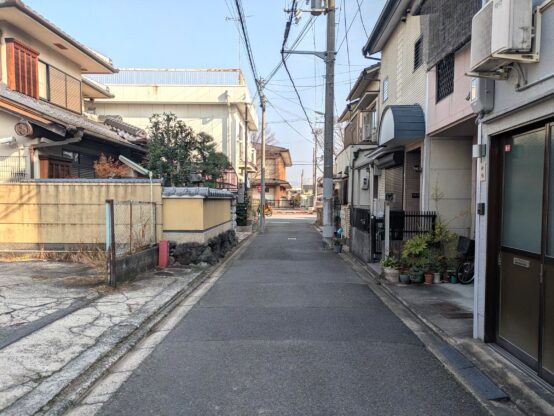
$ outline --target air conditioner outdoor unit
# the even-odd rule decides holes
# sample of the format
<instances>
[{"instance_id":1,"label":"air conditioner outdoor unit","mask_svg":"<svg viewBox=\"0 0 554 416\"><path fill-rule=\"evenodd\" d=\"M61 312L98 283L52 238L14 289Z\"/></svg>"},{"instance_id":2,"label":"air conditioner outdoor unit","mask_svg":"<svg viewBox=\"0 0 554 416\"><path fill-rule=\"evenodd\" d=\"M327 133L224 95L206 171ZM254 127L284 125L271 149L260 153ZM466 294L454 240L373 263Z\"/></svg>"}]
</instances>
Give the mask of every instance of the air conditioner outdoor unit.
<instances>
[{"instance_id":1,"label":"air conditioner outdoor unit","mask_svg":"<svg viewBox=\"0 0 554 416\"><path fill-rule=\"evenodd\" d=\"M506 65L513 62L520 62L527 63L538 62L539 56L539 44L538 40L533 41L533 7L532 0L491 0L473 17L472 28L471 61L471 69L473 73L493 72ZM537 13L536 30L539 31L540 20L539 13Z\"/></svg>"}]
</instances>

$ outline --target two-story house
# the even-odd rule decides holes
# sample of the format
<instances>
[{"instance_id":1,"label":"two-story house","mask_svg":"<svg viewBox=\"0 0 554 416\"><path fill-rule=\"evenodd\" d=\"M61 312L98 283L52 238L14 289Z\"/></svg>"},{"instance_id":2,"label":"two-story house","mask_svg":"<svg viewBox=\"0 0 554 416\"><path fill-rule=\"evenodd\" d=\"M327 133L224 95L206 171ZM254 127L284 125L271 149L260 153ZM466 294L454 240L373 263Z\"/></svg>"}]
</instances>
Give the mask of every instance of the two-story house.
<instances>
[{"instance_id":1,"label":"two-story house","mask_svg":"<svg viewBox=\"0 0 554 416\"><path fill-rule=\"evenodd\" d=\"M245 165L249 174L255 171L255 157L254 150L249 138L257 129L258 124L257 115L249 90L242 73L239 69L121 69L116 73L90 76L108 87L114 98L90 100L87 104L87 110L101 117L118 115L124 121L144 129L148 127L150 117L156 113L173 113L180 119L197 132L204 132L213 136L217 149L227 156L240 180L243 181Z\"/></svg>"},{"instance_id":2,"label":"two-story house","mask_svg":"<svg viewBox=\"0 0 554 416\"><path fill-rule=\"evenodd\" d=\"M117 158L120 154L139 161L143 158L145 150L142 144L147 137L142 130L121 123L103 124L83 115L83 98L108 98L112 96L103 86L83 79L82 74L97 73L110 74L117 71L109 59L84 46L31 9L19 0L5 0L0 2L0 181L34 178L94 177L93 163L103 154Z\"/></svg>"},{"instance_id":3,"label":"two-story house","mask_svg":"<svg viewBox=\"0 0 554 416\"><path fill-rule=\"evenodd\" d=\"M272 206L286 208L290 207L289 198L289 191L291 187L290 183L287 181L286 168L292 166L292 161L289 149L273 145L266 145L266 167L265 190L264 189L266 202ZM255 206L260 203L262 191L260 179L261 165L261 144L255 144L257 159L258 172L252 181L252 192L251 197Z\"/></svg>"},{"instance_id":4,"label":"two-story house","mask_svg":"<svg viewBox=\"0 0 554 416\"><path fill-rule=\"evenodd\" d=\"M472 229L472 201L474 194L475 169L472 160L472 145L476 137L475 119L469 100L471 84L464 74L469 68L470 19L478 9L478 0L463 2L412 0L388 0L363 49L365 57L375 57L380 53L380 77L381 84L378 102L378 148L370 157L373 174L369 179L369 185L375 184L372 213L382 216L385 200L394 211L435 211L450 230L462 235L470 236Z\"/></svg>"},{"instance_id":5,"label":"two-story house","mask_svg":"<svg viewBox=\"0 0 554 416\"><path fill-rule=\"evenodd\" d=\"M373 199L372 190L378 188L369 183L370 178L378 178L371 173L372 169L369 157L377 147L377 136L378 98L380 85L379 76L380 63L363 69L346 99L347 104L338 121L344 124L344 149L335 157L336 173L334 178L337 197L342 207L340 212L341 224L351 250L354 254L366 261L370 261L370 236L367 222L362 219L368 219Z\"/></svg>"},{"instance_id":6,"label":"two-story house","mask_svg":"<svg viewBox=\"0 0 554 416\"><path fill-rule=\"evenodd\" d=\"M483 4L483 8L474 19L470 69L475 77L473 100L480 124L476 154L478 161L476 236L476 269L474 335L483 340L496 343L528 366L545 380L554 383L554 127L554 49L550 41L554 38L554 0L506 2L492 0ZM515 22L505 16L517 16L519 20Z\"/></svg>"}]
</instances>

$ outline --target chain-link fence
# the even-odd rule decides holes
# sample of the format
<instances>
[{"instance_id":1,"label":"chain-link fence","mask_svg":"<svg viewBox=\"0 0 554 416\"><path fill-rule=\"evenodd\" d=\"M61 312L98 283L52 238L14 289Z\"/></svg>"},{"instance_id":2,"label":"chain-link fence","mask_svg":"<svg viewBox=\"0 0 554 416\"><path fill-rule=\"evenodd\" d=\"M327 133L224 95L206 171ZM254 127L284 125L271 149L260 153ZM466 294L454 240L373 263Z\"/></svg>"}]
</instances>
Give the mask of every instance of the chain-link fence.
<instances>
[{"instance_id":1,"label":"chain-link fence","mask_svg":"<svg viewBox=\"0 0 554 416\"><path fill-rule=\"evenodd\" d=\"M108 253L107 260L110 279L110 284L115 285L115 264L117 259L124 257L149 248L157 243L156 232L156 204L152 202L136 201L118 201L108 200L106 203L106 249Z\"/></svg>"}]
</instances>

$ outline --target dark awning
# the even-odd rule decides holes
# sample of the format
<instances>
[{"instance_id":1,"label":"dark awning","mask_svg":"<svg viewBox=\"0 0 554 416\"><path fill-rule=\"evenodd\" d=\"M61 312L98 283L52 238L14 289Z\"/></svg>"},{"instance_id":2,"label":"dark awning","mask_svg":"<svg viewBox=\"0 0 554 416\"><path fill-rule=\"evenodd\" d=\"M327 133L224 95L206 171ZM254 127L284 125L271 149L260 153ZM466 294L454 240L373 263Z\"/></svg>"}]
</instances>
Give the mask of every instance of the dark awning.
<instances>
[{"instance_id":1,"label":"dark awning","mask_svg":"<svg viewBox=\"0 0 554 416\"><path fill-rule=\"evenodd\" d=\"M385 108L381 121L379 132L379 145L404 145L416 140L420 140L424 138L426 133L425 118L424 112L419 105L392 105Z\"/></svg>"}]
</instances>

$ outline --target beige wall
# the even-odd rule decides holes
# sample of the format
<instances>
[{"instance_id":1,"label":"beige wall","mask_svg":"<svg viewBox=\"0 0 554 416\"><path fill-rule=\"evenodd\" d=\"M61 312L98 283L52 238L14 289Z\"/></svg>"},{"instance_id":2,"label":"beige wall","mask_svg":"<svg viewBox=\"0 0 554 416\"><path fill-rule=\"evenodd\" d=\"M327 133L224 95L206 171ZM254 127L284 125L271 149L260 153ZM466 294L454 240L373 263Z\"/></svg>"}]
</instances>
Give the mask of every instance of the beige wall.
<instances>
[{"instance_id":1,"label":"beige wall","mask_svg":"<svg viewBox=\"0 0 554 416\"><path fill-rule=\"evenodd\" d=\"M204 210L203 212L204 199L200 197L196 198L164 198L163 203L163 227L164 231L176 231L189 230L193 231L204 230Z\"/></svg>"},{"instance_id":2,"label":"beige wall","mask_svg":"<svg viewBox=\"0 0 554 416\"><path fill-rule=\"evenodd\" d=\"M0 185L0 247L13 249L22 248L35 248L43 246L47 249L65 249L72 245L87 244L105 244L105 199L121 200L150 201L150 186L147 182L139 184L98 182L76 183L64 183L17 183ZM154 184L153 198L158 207L156 220L158 235L160 235L162 219L161 205L161 184Z\"/></svg>"},{"instance_id":3,"label":"beige wall","mask_svg":"<svg viewBox=\"0 0 554 416\"><path fill-rule=\"evenodd\" d=\"M190 242L205 243L211 238L219 234L232 228L231 217L231 199L209 199L198 197L170 197L163 199L163 238L180 243L186 243Z\"/></svg>"},{"instance_id":4,"label":"beige wall","mask_svg":"<svg viewBox=\"0 0 554 416\"><path fill-rule=\"evenodd\" d=\"M421 35L420 17L409 14L405 23L399 23L382 51L381 70L380 68L381 89L379 97L379 121L386 106L396 104L420 104L424 112L426 108L426 74L425 65L421 65L415 72L413 71L414 53L414 45ZM389 87L388 100L383 103L383 82L387 77L389 80Z\"/></svg>"},{"instance_id":5,"label":"beige wall","mask_svg":"<svg viewBox=\"0 0 554 416\"><path fill-rule=\"evenodd\" d=\"M450 230L464 236L470 236L471 224L472 180L472 138L440 138L434 137L430 139L430 176L429 209L438 212L442 220Z\"/></svg>"}]
</instances>

